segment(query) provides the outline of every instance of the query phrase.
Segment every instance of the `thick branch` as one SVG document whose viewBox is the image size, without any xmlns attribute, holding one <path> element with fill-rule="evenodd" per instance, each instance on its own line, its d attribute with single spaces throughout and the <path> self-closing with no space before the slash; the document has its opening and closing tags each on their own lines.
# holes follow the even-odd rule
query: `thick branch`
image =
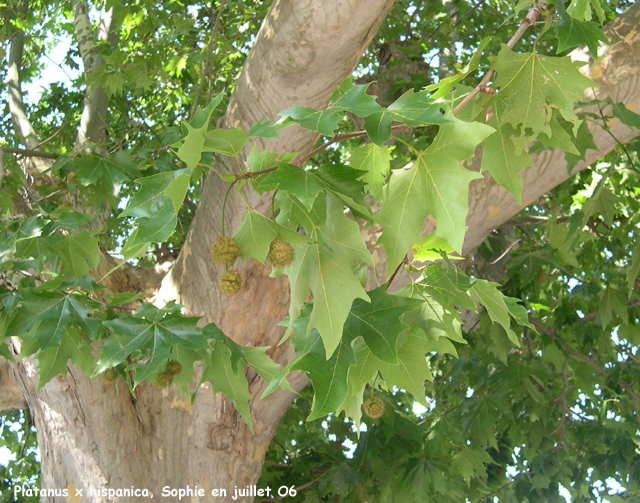
<svg viewBox="0 0 640 503">
<path fill-rule="evenodd" d="M 97 32 L 94 37 L 88 13 L 88 7 L 85 0 L 75 0 L 72 4 L 74 16 L 74 27 L 79 51 L 83 60 L 85 79 L 105 62 L 103 58 L 95 52 L 96 41 L 106 41 L 113 45 L 117 43 L 118 35 L 113 7 L 109 8 L 103 15 Z M 102 144 L 106 141 L 107 123 L 107 112 L 109 99 L 103 88 L 95 85 L 91 90 L 86 89 L 83 111 L 76 141 L 76 148 L 80 149 L 90 143 Z M 100 146 L 98 151 L 106 154 L 106 148 Z"/>
<path fill-rule="evenodd" d="M 9 108 L 13 125 L 17 134 L 28 148 L 32 148 L 36 146 L 38 142 L 35 130 L 29 120 L 22 100 L 21 81 L 20 75 L 24 46 L 25 35 L 23 31 L 17 28 L 12 33 L 12 38 L 8 61 L 7 83 L 9 99 Z M 28 0 L 21 0 L 17 3 L 16 10 L 17 14 L 23 16 L 27 12 L 29 5 Z"/>
<path fill-rule="evenodd" d="M 14 154 L 26 157 L 33 157 L 49 159 L 56 159 L 59 157 L 57 154 L 45 152 L 37 150 L 29 149 L 23 149 L 11 147 L 1 147 L 0 149 L 3 153 L 7 153 Z"/>
</svg>

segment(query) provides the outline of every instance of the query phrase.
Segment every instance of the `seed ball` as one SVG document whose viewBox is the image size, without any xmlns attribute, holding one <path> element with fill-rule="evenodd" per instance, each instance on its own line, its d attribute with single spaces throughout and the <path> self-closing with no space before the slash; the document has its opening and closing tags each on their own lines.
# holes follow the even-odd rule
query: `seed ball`
<svg viewBox="0 0 640 503">
<path fill-rule="evenodd" d="M 273 267 L 277 269 L 282 269 L 288 267 L 294 263 L 295 259 L 295 251 L 292 245 L 278 238 L 275 238 L 270 245 L 270 250 L 267 256 Z"/>
<path fill-rule="evenodd" d="M 239 292 L 242 286 L 242 279 L 240 275 L 236 270 L 231 269 L 223 273 L 219 280 L 218 285 L 222 293 L 227 296 L 233 296 Z"/>
<path fill-rule="evenodd" d="M 117 380 L 117 371 L 113 368 L 109 368 L 104 371 L 102 375 L 104 380 L 109 383 L 114 382 Z"/>
<path fill-rule="evenodd" d="M 377 397 L 373 397 L 365 400 L 363 404 L 363 409 L 366 415 L 372 419 L 376 419 L 382 416 L 385 410 L 385 403 L 381 398 Z"/>
<path fill-rule="evenodd" d="M 212 261 L 223 265 L 230 266 L 236 261 L 240 253 L 240 247 L 238 243 L 234 238 L 227 236 L 220 236 L 211 244 L 211 257 Z"/>
<path fill-rule="evenodd" d="M 166 372 L 160 372 L 156 374 L 156 376 L 155 381 L 158 386 L 162 388 L 166 388 L 171 385 L 173 381 L 173 377 L 172 375 L 165 371 Z"/>
<path fill-rule="evenodd" d="M 180 374 L 182 371 L 182 366 L 180 362 L 175 360 L 171 360 L 166 364 L 165 371 L 166 373 L 172 376 L 176 376 Z"/>
</svg>

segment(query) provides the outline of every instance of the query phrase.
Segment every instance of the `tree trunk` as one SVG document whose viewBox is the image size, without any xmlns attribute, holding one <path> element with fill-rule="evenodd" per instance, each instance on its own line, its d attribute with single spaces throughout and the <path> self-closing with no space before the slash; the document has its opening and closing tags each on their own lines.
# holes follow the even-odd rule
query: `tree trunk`
<svg viewBox="0 0 640 503">
<path fill-rule="evenodd" d="M 90 379 L 75 367 L 69 367 L 66 380 L 59 376 L 38 391 L 38 373 L 31 357 L 12 365 L 5 381 L 21 389 L 36 424 L 42 462 L 42 488 L 68 488 L 70 498 L 82 489 L 83 502 L 141 501 L 135 497 L 91 495 L 91 489 L 147 489 L 159 498 L 165 485 L 175 489 L 197 486 L 205 490 L 205 496 L 188 501 L 232 501 L 235 486 L 242 490 L 258 481 L 268 445 L 294 394 L 280 390 L 264 399 L 258 399 L 267 385 L 253 373 L 248 374 L 252 419 L 255 431 L 253 435 L 231 403 L 220 394 L 213 397 L 208 384 L 199 389 L 193 406 L 174 388 L 162 390 L 154 385 L 140 384 L 133 399 L 121 380 L 119 387 L 100 378 Z M 263 25 L 235 89 L 225 120 L 225 127 L 248 127 L 263 117 L 274 118 L 279 111 L 295 103 L 318 108 L 325 106 L 336 85 L 352 73 L 358 61 L 396 0 L 347 1 L 275 0 Z M 225 333 L 243 345 L 276 345 L 282 332 L 275 326 L 287 312 L 288 286 L 282 278 L 268 279 L 269 269 L 252 260 L 240 268 L 247 286 L 232 300 L 221 298 L 216 285 L 221 268 L 210 264 L 210 243 L 219 233 L 220 204 L 225 186 L 215 176 L 207 178 L 193 225 L 175 267 L 166 278 L 156 301 L 162 303 L 174 299 L 185 306 L 186 313 L 203 316 L 203 322 L 215 321 Z M 311 133 L 295 127 L 283 132 L 279 141 L 258 143 L 283 152 L 310 150 L 317 138 Z M 227 207 L 227 229 L 236 229 L 244 206 L 237 197 Z M 286 345 L 269 352 L 276 361 L 285 362 L 289 355 Z M 297 391 L 307 384 L 306 376 L 298 374 L 289 380 Z M 252 194 L 247 194 L 253 207 L 264 209 L 265 204 Z M 42 502 L 67 502 L 64 496 L 43 496 Z M 227 490 L 226 499 L 211 496 L 212 489 Z M 253 496 L 241 496 L 234 501 L 253 501 Z M 17 355 L 19 342 L 14 340 L 12 351 Z"/>
</svg>

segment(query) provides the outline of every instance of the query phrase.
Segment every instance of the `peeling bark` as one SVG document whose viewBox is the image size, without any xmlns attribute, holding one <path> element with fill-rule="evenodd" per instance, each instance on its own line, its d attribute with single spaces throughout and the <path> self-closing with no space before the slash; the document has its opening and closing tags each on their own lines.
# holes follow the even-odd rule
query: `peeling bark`
<svg viewBox="0 0 640 503">
<path fill-rule="evenodd" d="M 16 380 L 13 370 L 8 361 L 4 358 L 0 356 L 0 411 L 5 411 L 9 410 L 22 409 L 26 408 L 27 404 Z"/>
</svg>

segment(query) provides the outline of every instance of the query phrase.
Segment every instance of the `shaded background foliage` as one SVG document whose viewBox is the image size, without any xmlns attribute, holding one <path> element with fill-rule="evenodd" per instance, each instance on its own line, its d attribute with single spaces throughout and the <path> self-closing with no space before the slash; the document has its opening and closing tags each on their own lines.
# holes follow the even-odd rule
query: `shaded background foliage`
<svg viewBox="0 0 640 503">
<path fill-rule="evenodd" d="M 563 501 L 557 486 L 562 483 L 575 502 L 598 500 L 606 494 L 606 480 L 616 480 L 610 502 L 630 502 L 640 498 L 638 402 L 631 397 L 627 388 L 640 382 L 639 333 L 640 300 L 637 295 L 639 142 L 615 152 L 537 201 L 490 236 L 463 265 L 471 276 L 501 282 L 504 294 L 523 300 L 538 331 L 513 327 L 524 342 L 520 349 L 507 349 L 505 331 L 482 314 L 465 325 L 469 345 L 455 344 L 459 357 L 439 354 L 429 358 L 434 380 L 427 388 L 428 410 L 420 412 L 409 395 L 396 389 L 387 394 L 370 390 L 384 399 L 387 408 L 381 419 L 364 419 L 366 430 L 357 435 L 355 426 L 341 416 L 305 423 L 311 409 L 311 389 L 303 391 L 285 417 L 270 448 L 261 484 L 306 486 L 296 499 L 300 501 L 414 501 L 506 501 Z M 118 12 L 125 28 L 115 49 L 104 43 L 99 49 L 107 64 L 90 78 L 104 87 L 111 97 L 107 149 L 111 153 L 121 152 L 137 177 L 175 169 L 176 160 L 168 147 L 180 138 L 179 123 L 223 89 L 227 100 L 268 7 L 268 2 L 127 2 Z M 408 89 L 420 89 L 451 73 L 452 63 L 465 64 L 484 37 L 493 35 L 486 52 L 495 54 L 517 27 L 516 5 L 511 2 L 468 1 L 428 2 L 401 0 L 388 17 L 354 73 L 360 83 L 376 82 L 370 88 L 387 105 Z M 44 139 L 59 132 L 46 146 L 51 152 L 70 153 L 82 109 L 84 79 L 77 73 L 80 59 L 73 45 L 63 60 L 70 81 L 50 84 L 37 103 L 27 100 L 29 115 Z M 27 35 L 22 73 L 23 83 L 37 83 L 46 65 L 42 57 L 59 39 L 72 39 L 73 25 L 69 4 L 62 2 L 32 2 L 26 20 L 17 15 L 12 4 L 2 6 L 4 48 L 12 23 L 20 23 Z M 38 477 L 33 435 L 23 413 L 3 414 L 2 442 L 19 459 L 2 469 L 2 501 L 7 501 L 10 484 Z M 136 190 L 126 182 L 117 198 L 108 194 L 109 187 L 97 185 L 92 196 L 108 205 L 110 233 L 100 236 L 103 249 L 114 250 L 132 230 L 132 222 L 114 217 L 119 204 Z M 190 202 L 181 209 L 176 233 L 139 261 L 149 265 L 176 257 L 192 220 L 201 184 L 197 181 L 189 187 Z M 355 138 L 322 153 L 316 162 L 345 161 L 347 149 L 363 142 Z M 0 123 L 5 144 L 18 145 L 6 105 Z M 551 29 L 538 42 L 538 51 L 555 55 L 557 42 Z M 400 168 L 412 159 L 412 152 L 396 142 L 393 168 Z M 406 132 L 415 141 L 431 141 L 435 127 Z M 18 187 L 17 168 L 8 157 L 5 184 Z M 623 10 L 631 2 L 608 2 L 607 20 Z M 483 57 L 483 66 L 462 83 L 474 86 L 489 64 Z M 62 170 L 69 185 L 82 166 L 70 164 Z M 344 116 L 346 131 L 361 128 L 358 117 Z M 533 32 L 519 42 L 524 49 L 534 42 Z M 8 424 L 23 424 L 19 435 Z M 6 63 L 3 58 L 1 77 L 6 77 Z M 0 202 L 5 210 L 10 203 L 5 197 Z M 50 195 L 63 187 L 51 186 Z M 205 164 L 214 154 L 205 154 Z"/>
</svg>

